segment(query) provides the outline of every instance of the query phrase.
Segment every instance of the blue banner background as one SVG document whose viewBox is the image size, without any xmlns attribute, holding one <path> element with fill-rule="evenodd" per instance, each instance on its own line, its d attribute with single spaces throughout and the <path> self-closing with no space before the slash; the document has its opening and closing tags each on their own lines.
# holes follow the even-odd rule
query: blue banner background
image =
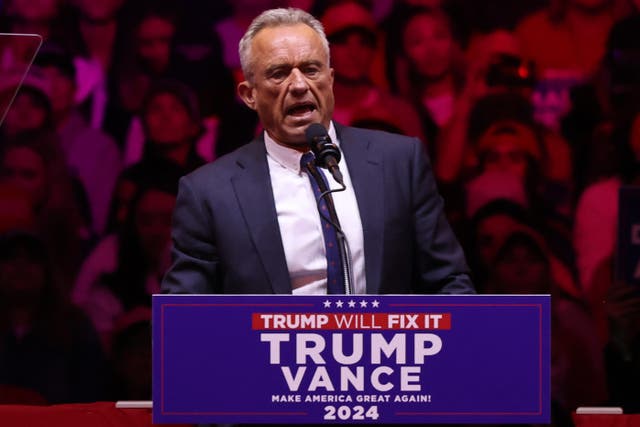
<svg viewBox="0 0 640 427">
<path fill-rule="evenodd" d="M 456 296 L 434 295 L 387 296 L 383 295 L 334 296 L 156 295 L 153 299 L 153 341 L 154 371 L 153 404 L 154 422 L 221 423 L 497 423 L 547 423 L 550 419 L 550 298 L 546 296 Z M 407 366 L 421 366 L 421 391 L 403 392 L 399 390 L 398 375 L 382 376 L 395 384 L 389 392 L 378 392 L 369 384 L 365 391 L 339 391 L 339 365 L 331 358 L 330 348 L 325 350 L 328 369 L 337 391 L 305 391 L 316 365 L 308 362 L 306 376 L 297 392 L 290 392 L 279 366 L 290 366 L 295 374 L 295 333 L 313 333 L 325 336 L 329 348 L 332 334 L 341 333 L 348 344 L 354 332 L 364 334 L 365 358 L 355 366 L 364 366 L 365 375 L 379 365 L 370 365 L 368 339 L 372 332 L 381 333 L 389 340 L 394 333 L 407 333 Z M 264 331 L 252 329 L 252 313 L 451 313 L 451 330 L 346 330 Z M 437 334 L 442 340 L 442 351 L 427 358 L 422 366 L 414 364 L 412 335 L 417 332 Z M 269 343 L 259 341 L 262 332 L 291 334 L 291 342 L 281 344 L 281 365 L 269 365 Z M 350 395 L 353 402 L 303 402 L 307 395 Z M 355 406 L 377 407 L 378 419 L 353 420 Z M 345 419 L 326 420 L 326 406 L 346 406 L 341 415 L 348 412 L 352 415 Z M 389 395 L 389 402 L 362 403 L 356 399 L 365 395 Z M 395 396 L 430 396 L 430 402 L 392 402 Z M 301 403 L 272 402 L 272 395 L 300 395 Z M 336 308 L 335 302 L 352 300 L 358 302 L 355 308 Z M 382 365 L 400 368 L 384 358 Z M 360 308 L 360 301 L 367 301 L 368 308 Z M 373 301 L 380 302 L 377 308 L 370 307 Z M 353 350 L 345 344 L 345 355 Z"/>
</svg>

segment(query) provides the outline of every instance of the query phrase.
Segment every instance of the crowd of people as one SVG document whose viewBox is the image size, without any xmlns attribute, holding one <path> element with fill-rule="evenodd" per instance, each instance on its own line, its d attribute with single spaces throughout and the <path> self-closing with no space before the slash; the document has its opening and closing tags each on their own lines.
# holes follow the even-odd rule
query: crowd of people
<svg viewBox="0 0 640 427">
<path fill-rule="evenodd" d="M 243 80 L 237 45 L 252 18 L 272 7 L 303 7 L 321 20 L 330 43 L 335 99 L 334 119 L 339 123 L 420 137 L 430 157 L 449 221 L 463 246 L 478 293 L 550 293 L 552 297 L 552 399 L 559 414 L 567 414 L 579 406 L 621 405 L 627 412 L 640 411 L 640 288 L 615 274 L 617 236 L 619 188 L 636 184 L 640 177 L 640 2 L 636 0 L 542 0 L 477 2 L 472 0 L 288 0 L 202 2 L 163 0 L 5 0 L 0 18 L 3 33 L 41 34 L 44 42 L 0 126 L 0 402 L 73 402 L 103 399 L 146 400 L 151 398 L 150 305 L 169 263 L 171 220 L 180 177 L 250 141 L 261 131 L 257 116 L 236 96 L 236 85 Z M 29 65 L 31 42 L 0 43 L 0 67 L 5 74 L 16 64 Z M 3 100 L 16 87 L 0 85 Z"/>
</svg>

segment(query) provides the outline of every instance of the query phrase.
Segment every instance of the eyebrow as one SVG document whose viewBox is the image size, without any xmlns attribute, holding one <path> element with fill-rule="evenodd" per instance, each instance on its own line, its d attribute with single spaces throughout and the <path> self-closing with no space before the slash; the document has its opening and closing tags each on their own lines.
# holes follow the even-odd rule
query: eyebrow
<svg viewBox="0 0 640 427">
<path fill-rule="evenodd" d="M 264 74 L 268 75 L 275 71 L 279 69 L 288 68 L 290 69 L 303 67 L 311 65 L 315 65 L 316 66 L 321 67 L 325 64 L 321 61 L 317 60 L 310 60 L 306 61 L 302 61 L 301 63 L 293 65 L 289 63 L 279 63 L 273 64 L 267 67 Z"/>
</svg>

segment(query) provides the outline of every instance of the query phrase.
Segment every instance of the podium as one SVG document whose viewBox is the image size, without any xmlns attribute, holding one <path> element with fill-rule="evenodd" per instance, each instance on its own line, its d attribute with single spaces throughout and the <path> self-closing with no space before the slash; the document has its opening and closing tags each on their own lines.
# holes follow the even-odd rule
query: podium
<svg viewBox="0 0 640 427">
<path fill-rule="evenodd" d="M 550 423 L 550 297 L 546 295 L 509 296 L 479 295 L 337 295 L 311 296 L 272 295 L 153 295 L 153 423 L 274 423 L 281 424 L 330 423 L 368 424 L 485 423 Z"/>
</svg>

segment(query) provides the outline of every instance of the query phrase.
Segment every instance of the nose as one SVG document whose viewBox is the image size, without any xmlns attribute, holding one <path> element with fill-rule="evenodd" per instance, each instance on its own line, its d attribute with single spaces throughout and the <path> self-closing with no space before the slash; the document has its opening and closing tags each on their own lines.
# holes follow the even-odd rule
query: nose
<svg viewBox="0 0 640 427">
<path fill-rule="evenodd" d="M 309 87 L 306 79 L 304 75 L 298 68 L 294 68 L 291 72 L 290 77 L 291 75 L 290 91 L 295 94 L 301 94 L 306 92 Z"/>
</svg>

